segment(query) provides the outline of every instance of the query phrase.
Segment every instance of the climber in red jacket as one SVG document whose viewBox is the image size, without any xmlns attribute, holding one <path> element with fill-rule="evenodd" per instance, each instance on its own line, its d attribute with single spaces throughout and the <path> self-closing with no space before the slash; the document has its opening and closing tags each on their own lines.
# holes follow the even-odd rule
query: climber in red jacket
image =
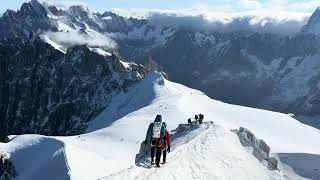
<svg viewBox="0 0 320 180">
<path fill-rule="evenodd" d="M 169 154 L 170 150 L 170 142 L 171 144 L 170 140 L 171 142 L 170 138 L 170 134 L 168 130 L 166 129 L 166 134 L 164 138 L 163 138 L 165 142 L 163 148 L 163 164 L 167 163 L 166 162 L 166 157 L 167 151 Z M 166 126 L 167 126 L 165 122 L 164 121 L 163 126 L 166 128 Z"/>
</svg>

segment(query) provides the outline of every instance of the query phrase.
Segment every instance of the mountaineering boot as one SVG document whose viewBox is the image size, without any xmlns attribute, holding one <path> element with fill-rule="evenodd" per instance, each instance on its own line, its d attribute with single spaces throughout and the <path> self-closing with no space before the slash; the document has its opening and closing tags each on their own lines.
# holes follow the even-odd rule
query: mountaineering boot
<svg viewBox="0 0 320 180">
<path fill-rule="evenodd" d="M 167 163 L 166 162 L 166 159 L 164 159 L 162 163 L 163 164 Z"/>
<path fill-rule="evenodd" d="M 153 159 L 151 159 L 151 165 L 154 165 L 155 163 Z"/>
<path fill-rule="evenodd" d="M 158 161 L 156 163 L 156 167 L 159 168 L 160 168 L 160 165 Z"/>
</svg>

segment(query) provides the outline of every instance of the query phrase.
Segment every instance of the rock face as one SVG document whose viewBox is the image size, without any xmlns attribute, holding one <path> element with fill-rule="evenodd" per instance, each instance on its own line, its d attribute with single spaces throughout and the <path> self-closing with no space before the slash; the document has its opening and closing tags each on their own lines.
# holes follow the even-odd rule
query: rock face
<svg viewBox="0 0 320 180">
<path fill-rule="evenodd" d="M 320 7 L 318 7 L 314 12 L 309 19 L 308 23 L 301 29 L 301 33 L 304 34 L 314 34 L 319 35 L 320 33 Z"/>
<path fill-rule="evenodd" d="M 52 24 L 47 15 L 47 10 L 45 6 L 44 6 L 36 0 L 33 0 L 28 3 L 23 3 L 20 10 L 16 12 L 12 10 L 7 10 L 0 19 L 0 39 L 6 39 L 17 38 L 17 37 L 26 39 L 34 33 L 36 33 L 42 30 L 57 30 L 54 24 Z"/>
<path fill-rule="evenodd" d="M 153 71 L 161 72 L 162 76 L 167 79 L 168 79 L 168 75 L 164 72 L 164 68 L 160 65 L 154 60 L 153 60 L 151 56 L 148 56 L 144 63 L 144 66 L 150 70 Z"/>
<path fill-rule="evenodd" d="M 266 161 L 270 170 L 277 170 L 278 168 L 278 160 L 274 157 L 270 157 L 270 148 L 266 143 L 265 141 L 261 139 L 262 140 L 257 139 L 253 133 L 247 129 L 242 127 L 240 127 L 239 130 L 236 130 L 234 131 L 238 136 L 241 143 L 244 147 L 248 147 L 252 148 L 252 152 L 255 157 L 261 161 Z"/>
<path fill-rule="evenodd" d="M 97 53 L 91 48 L 84 46 L 78 46 L 68 49 L 66 55 L 38 39 L 37 40 L 25 42 L 20 40 L 5 41 L 0 47 L 0 75 L 2 80 L 0 82 L 0 117 L 1 137 L 3 142 L 6 135 L 10 134 L 33 133 L 49 135 L 71 135 L 83 132 L 86 127 L 86 123 L 107 107 L 112 98 L 121 92 L 123 92 L 137 81 L 145 76 L 149 71 L 145 67 L 134 64 L 124 64 L 118 55 L 114 53 L 110 55 L 102 55 Z"/>
<path fill-rule="evenodd" d="M 16 176 L 16 172 L 15 168 L 13 164 L 4 154 L 0 154 L 0 180 L 8 180 L 12 179 Z"/>
</svg>

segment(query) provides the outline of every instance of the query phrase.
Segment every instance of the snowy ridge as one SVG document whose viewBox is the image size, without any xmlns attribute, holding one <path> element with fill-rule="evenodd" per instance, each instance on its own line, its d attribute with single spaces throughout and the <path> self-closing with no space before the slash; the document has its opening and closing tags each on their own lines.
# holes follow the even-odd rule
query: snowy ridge
<svg viewBox="0 0 320 180">
<path fill-rule="evenodd" d="M 201 92 L 166 80 L 159 74 L 155 73 L 148 76 L 125 93 L 119 94 L 104 111 L 95 120 L 91 122 L 88 129 L 89 133 L 78 136 L 62 137 L 46 137 L 34 135 L 26 135 L 18 136 L 6 144 L 0 143 L 0 150 L 10 155 L 19 174 L 18 179 L 24 179 L 36 174 L 40 177 L 46 176 L 41 169 L 44 161 L 46 167 L 60 166 L 65 168 L 51 171 L 58 177 L 71 177 L 71 179 L 96 179 L 100 178 L 111 179 L 140 179 L 157 178 L 159 174 L 163 174 L 165 178 L 170 179 L 184 178 L 189 179 L 197 178 L 202 179 L 289 179 L 293 176 L 297 179 L 304 179 L 288 169 L 298 168 L 298 164 L 288 163 L 291 168 L 281 168 L 280 172 L 268 170 L 266 166 L 262 164 L 249 152 L 242 146 L 236 134 L 230 131 L 242 126 L 252 130 L 259 139 L 264 139 L 271 148 L 271 154 L 286 153 L 289 159 L 294 159 L 294 153 L 301 153 L 319 155 L 320 151 L 318 143 L 320 136 L 320 131 L 302 124 L 288 115 L 279 113 L 227 104 L 210 99 Z M 181 123 L 186 123 L 187 119 L 200 112 L 205 114 L 205 121 L 214 121 L 215 125 L 207 127 L 203 126 L 191 132 L 174 139 L 172 152 L 168 156 L 168 163 L 160 169 L 149 169 L 135 166 L 135 156 L 139 151 L 139 145 L 144 139 L 147 127 L 153 120 L 156 114 L 161 114 L 169 129 L 174 129 Z M 35 162 L 16 155 L 25 150 L 29 151 L 30 157 L 38 155 L 41 151 L 52 152 L 41 156 Z M 311 180 L 313 175 L 307 172 L 314 172 L 313 166 L 307 166 L 303 175 Z M 33 167 L 39 167 L 31 170 L 24 164 L 34 163 Z M 309 159 L 303 159 L 299 160 L 307 164 Z M 279 167 L 288 167 L 284 163 Z"/>
<path fill-rule="evenodd" d="M 186 131 L 179 134 L 174 134 L 174 140 L 172 143 L 173 148 L 168 159 L 168 163 L 159 169 L 149 169 L 148 165 L 144 165 L 132 166 L 119 172 L 110 175 L 101 179 L 166 179 L 247 179 L 251 178 L 256 179 L 285 179 L 281 174 L 276 171 L 270 171 L 266 169 L 263 164 L 259 163 L 254 157 L 250 156 L 246 150 L 240 146 L 237 136 L 236 138 L 233 133 L 215 125 L 203 125 L 190 132 Z M 230 174 L 226 176 L 226 174 L 230 173 L 230 169 L 237 169 Z M 228 141 L 230 137 L 233 141 Z"/>
</svg>

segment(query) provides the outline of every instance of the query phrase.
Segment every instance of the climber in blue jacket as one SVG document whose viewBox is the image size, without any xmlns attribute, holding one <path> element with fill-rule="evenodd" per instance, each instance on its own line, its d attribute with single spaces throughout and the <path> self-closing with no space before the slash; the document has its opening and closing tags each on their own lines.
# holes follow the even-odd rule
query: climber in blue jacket
<svg viewBox="0 0 320 180">
<path fill-rule="evenodd" d="M 165 141 L 166 129 L 162 121 L 162 117 L 161 115 L 157 115 L 154 121 L 155 122 L 150 123 L 149 128 L 148 126 L 147 134 L 145 140 L 145 144 L 150 144 L 151 148 L 151 163 L 153 166 L 154 162 L 154 156 L 156 150 L 156 166 L 159 167 L 160 167 L 160 160 L 162 152 L 162 150 L 165 145 Z"/>
</svg>

